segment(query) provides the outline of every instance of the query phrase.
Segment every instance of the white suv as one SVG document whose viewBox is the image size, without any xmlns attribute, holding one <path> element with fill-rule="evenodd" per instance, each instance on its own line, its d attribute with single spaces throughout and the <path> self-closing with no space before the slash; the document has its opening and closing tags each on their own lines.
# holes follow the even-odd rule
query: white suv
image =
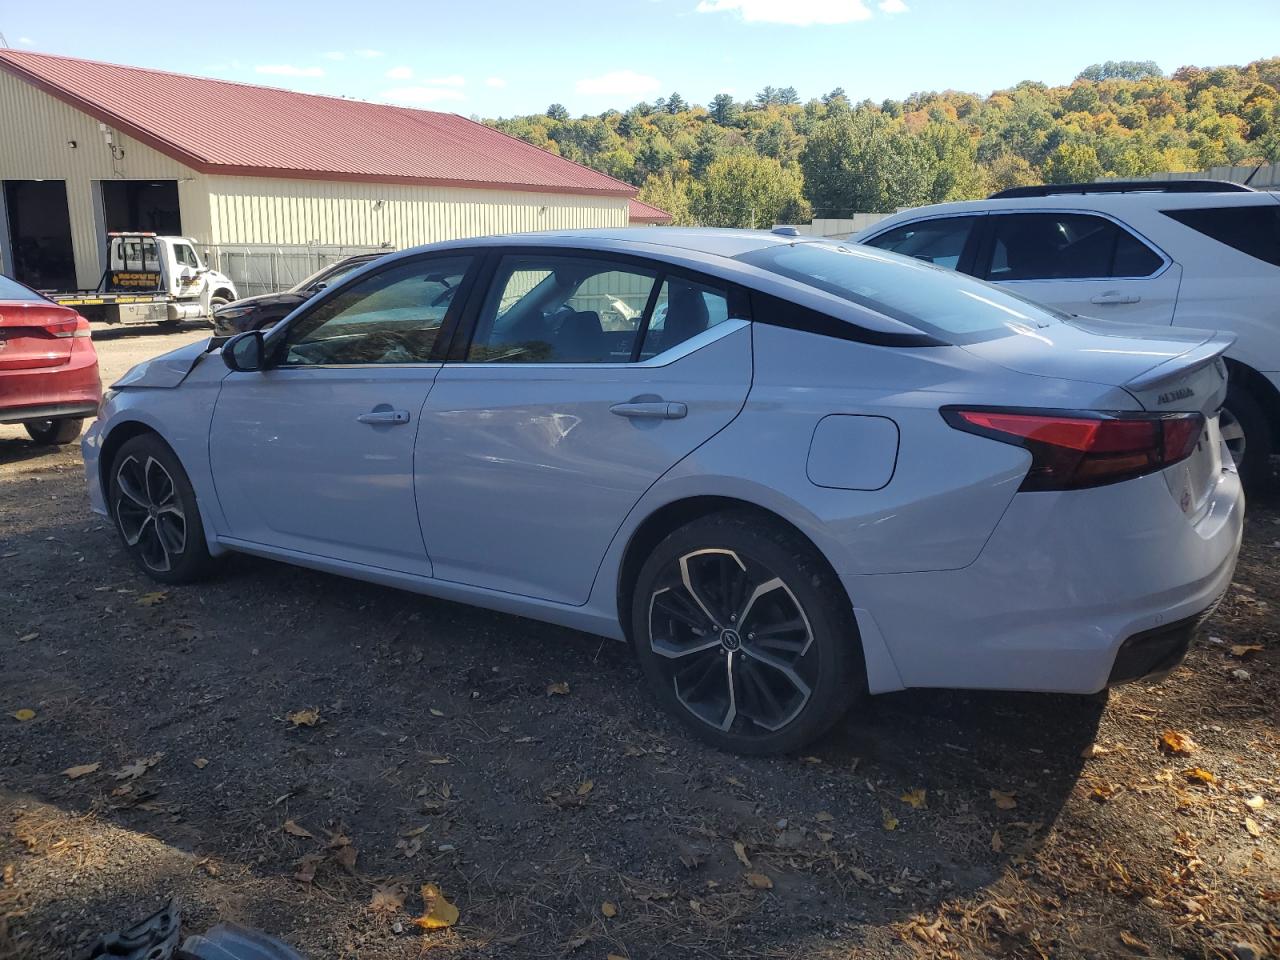
<svg viewBox="0 0 1280 960">
<path fill-rule="evenodd" d="M 1271 454 L 1280 451 L 1280 203 L 1280 196 L 1219 181 L 1188 180 L 1164 182 L 1111 182 L 1013 188 L 983 200 L 940 204 L 902 211 L 849 238 L 1008 286 L 1009 290 L 1067 313 L 1128 322 L 1214 329 L 1237 335 L 1227 358 L 1232 383 L 1222 415 L 1222 433 L 1248 486 L 1256 487 L 1271 477 Z"/>
</svg>

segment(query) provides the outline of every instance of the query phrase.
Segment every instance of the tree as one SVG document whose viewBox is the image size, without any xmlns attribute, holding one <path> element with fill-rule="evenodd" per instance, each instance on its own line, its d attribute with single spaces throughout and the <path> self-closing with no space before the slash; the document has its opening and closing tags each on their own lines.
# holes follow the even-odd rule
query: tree
<svg viewBox="0 0 1280 960">
<path fill-rule="evenodd" d="M 931 180 L 924 151 L 900 123 L 878 112 L 861 110 L 825 120 L 816 127 L 800 156 L 807 198 L 819 217 L 846 217 L 854 213 L 888 213 L 899 206 L 918 205 L 928 200 Z"/>
<path fill-rule="evenodd" d="M 681 96 L 678 92 L 674 92 L 666 99 L 666 111 L 671 114 L 677 114 L 689 109 L 689 104 Z"/>
<path fill-rule="evenodd" d="M 730 126 L 737 118 L 740 109 L 731 95 L 726 93 L 719 93 L 712 99 L 709 108 L 710 114 L 715 123 L 721 126 Z"/>
<path fill-rule="evenodd" d="M 829 107 L 836 101 L 843 101 L 848 105 L 848 98 L 843 87 L 837 87 L 822 97 L 822 102 Z"/>
<path fill-rule="evenodd" d="M 1095 181 L 1101 177 L 1103 171 L 1095 148 L 1086 144 L 1062 143 L 1057 146 L 1046 162 L 1044 170 L 1046 180 L 1050 183 L 1060 184 L 1067 183 L 1086 183 Z"/>
<path fill-rule="evenodd" d="M 779 94 L 777 89 L 772 86 L 765 86 L 755 97 L 755 102 L 758 107 L 765 108 L 777 104 Z"/>
<path fill-rule="evenodd" d="M 663 210 L 672 216 L 671 224 L 677 226 L 694 224 L 690 198 L 690 181 L 678 179 L 669 171 L 662 174 L 652 174 L 646 178 L 637 195 L 638 200 Z"/>
<path fill-rule="evenodd" d="M 797 170 L 783 168 L 776 160 L 754 156 L 747 153 L 736 153 L 719 159 L 709 167 L 703 180 L 694 187 L 692 211 L 698 222 L 706 226 L 764 228 L 779 222 L 793 222 L 808 220 L 810 213 L 802 194 L 802 180 Z"/>
<path fill-rule="evenodd" d="M 794 105 L 799 103 L 799 97 L 796 89 L 792 86 L 787 86 L 777 91 L 777 103 L 784 106 Z"/>
<path fill-rule="evenodd" d="M 562 105 L 558 103 L 553 103 L 546 110 L 545 115 L 551 119 L 563 122 L 569 120 L 570 116 L 568 110 Z"/>
<path fill-rule="evenodd" d="M 1108 61 L 1101 64 L 1094 64 L 1079 73 L 1076 79 L 1097 82 L 1108 80 L 1124 80 L 1133 81 L 1163 76 L 1163 72 L 1155 61 Z"/>
</svg>

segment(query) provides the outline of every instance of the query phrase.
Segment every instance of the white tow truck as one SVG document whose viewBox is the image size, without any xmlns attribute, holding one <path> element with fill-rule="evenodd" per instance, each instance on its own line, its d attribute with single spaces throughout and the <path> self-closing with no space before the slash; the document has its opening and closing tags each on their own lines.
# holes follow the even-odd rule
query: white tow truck
<svg viewBox="0 0 1280 960">
<path fill-rule="evenodd" d="M 48 299 L 76 310 L 88 320 L 110 323 L 156 323 L 205 318 L 211 321 L 215 308 L 239 299 L 236 288 L 228 277 L 206 266 L 199 255 L 195 241 L 187 237 L 161 236 L 148 232 L 113 232 L 108 234 L 108 264 L 96 289 L 65 292 L 41 291 Z"/>
</svg>

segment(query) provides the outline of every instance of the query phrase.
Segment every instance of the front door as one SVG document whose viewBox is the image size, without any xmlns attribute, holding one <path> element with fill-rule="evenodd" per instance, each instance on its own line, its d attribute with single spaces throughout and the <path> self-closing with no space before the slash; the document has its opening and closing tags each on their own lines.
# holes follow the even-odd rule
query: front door
<svg viewBox="0 0 1280 960">
<path fill-rule="evenodd" d="M 217 494 L 233 540 L 426 576 L 432 572 L 418 523 L 413 480 L 415 438 L 420 428 L 419 417 L 440 368 L 436 352 L 439 330 L 451 311 L 462 308 L 471 256 L 436 256 L 397 261 L 385 269 L 338 288 L 307 307 L 267 342 L 279 363 L 267 371 L 231 373 L 224 380 L 214 409 L 209 452 Z"/>
<path fill-rule="evenodd" d="M 1181 268 L 1117 222 L 1095 214 L 1070 212 L 1032 212 L 1024 213 L 992 213 L 983 219 L 988 239 L 982 244 L 974 274 L 1002 285 L 1021 296 L 1071 314 L 1134 323 L 1171 324 L 1180 286 Z"/>
<path fill-rule="evenodd" d="M 659 264 L 601 259 L 597 254 L 531 253 L 502 257 L 478 315 L 465 362 L 445 364 L 425 407 L 416 456 L 419 511 L 436 578 L 563 603 L 585 604 L 601 560 L 628 512 L 661 475 L 730 422 L 744 404 L 751 378 L 750 326 L 730 309 L 730 292 L 713 281 L 666 273 Z"/>
</svg>

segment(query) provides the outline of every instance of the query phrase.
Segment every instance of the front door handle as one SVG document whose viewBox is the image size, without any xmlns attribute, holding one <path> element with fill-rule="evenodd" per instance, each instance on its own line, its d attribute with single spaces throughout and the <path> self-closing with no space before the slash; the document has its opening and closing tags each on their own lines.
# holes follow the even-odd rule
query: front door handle
<svg viewBox="0 0 1280 960">
<path fill-rule="evenodd" d="M 611 405 L 610 411 L 616 415 L 632 419 L 662 419 L 671 420 L 684 418 L 688 412 L 686 404 L 679 402 L 655 401 L 633 401 Z"/>
<path fill-rule="evenodd" d="M 410 416 L 407 411 L 399 410 L 376 410 L 359 415 L 356 419 L 360 423 L 377 425 L 396 424 L 404 424 L 409 422 Z"/>
<path fill-rule="evenodd" d="M 1110 291 L 1098 295 L 1091 298 L 1091 303 L 1100 305 L 1129 304 L 1137 303 L 1141 301 L 1141 297 L 1136 295 L 1129 294 L 1125 294 L 1115 291 Z"/>
</svg>

